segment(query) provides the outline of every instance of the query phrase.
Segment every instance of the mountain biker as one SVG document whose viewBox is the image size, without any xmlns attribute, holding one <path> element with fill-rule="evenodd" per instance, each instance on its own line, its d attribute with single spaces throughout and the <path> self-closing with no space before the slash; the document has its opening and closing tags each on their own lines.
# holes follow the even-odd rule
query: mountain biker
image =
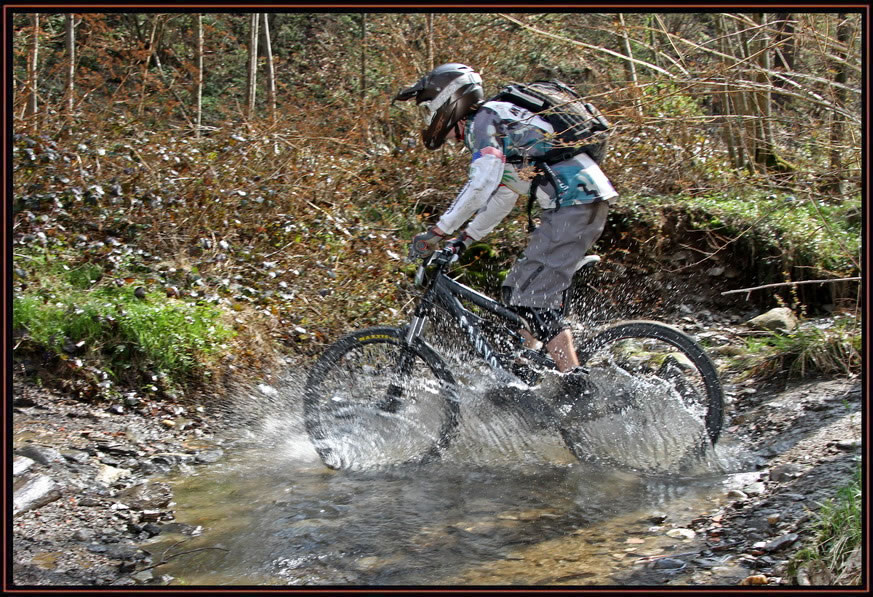
<svg viewBox="0 0 873 597">
<path fill-rule="evenodd" d="M 554 128 L 541 117 L 509 102 L 486 101 L 480 75 L 471 67 L 458 63 L 448 63 L 437 67 L 397 94 L 393 100 L 405 101 L 414 98 L 424 119 L 423 142 L 428 149 L 437 150 L 448 139 L 461 140 L 473 154 L 466 183 L 436 224 L 412 239 L 408 256 L 409 260 L 429 257 L 445 240 L 461 251 L 491 232 L 512 209 L 520 195 L 528 195 L 532 183 L 525 167 L 527 160 L 543 154 L 550 144 L 547 136 Z M 502 286 L 504 301 L 529 321 L 537 338 L 525 333 L 527 347 L 538 347 L 542 341 L 561 372 L 569 372 L 567 382 L 585 383 L 585 371 L 579 365 L 570 331 L 561 313 L 562 295 L 589 249 L 602 233 L 606 223 L 609 201 L 617 197 L 617 192 L 592 158 L 583 152 L 551 166 L 568 185 L 558 203 L 554 183 L 539 184 L 535 191 L 541 210 L 541 224 L 532 234 L 521 258 L 516 261 Z M 448 238 L 468 220 L 469 224 L 454 238 Z"/>
</svg>

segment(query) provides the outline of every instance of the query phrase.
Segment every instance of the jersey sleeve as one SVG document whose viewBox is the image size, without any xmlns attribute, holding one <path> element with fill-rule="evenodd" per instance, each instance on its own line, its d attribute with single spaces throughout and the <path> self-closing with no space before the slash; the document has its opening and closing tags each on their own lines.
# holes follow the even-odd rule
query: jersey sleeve
<svg viewBox="0 0 873 597">
<path fill-rule="evenodd" d="M 483 107 L 476 115 L 467 130 L 466 144 L 472 153 L 472 159 L 468 173 L 468 180 L 449 208 L 441 217 L 437 225 L 443 231 L 448 234 L 453 233 L 476 212 L 486 206 L 489 198 L 499 186 L 504 169 L 505 157 L 500 145 L 500 118 L 493 112 Z"/>
</svg>

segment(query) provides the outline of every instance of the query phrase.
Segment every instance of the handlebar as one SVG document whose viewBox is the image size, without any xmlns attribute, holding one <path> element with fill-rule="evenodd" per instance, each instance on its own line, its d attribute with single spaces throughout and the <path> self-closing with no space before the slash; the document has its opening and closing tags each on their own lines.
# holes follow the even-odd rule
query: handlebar
<svg viewBox="0 0 873 597">
<path fill-rule="evenodd" d="M 426 270 L 429 266 L 434 265 L 439 266 L 440 270 L 444 269 L 448 265 L 457 261 L 460 253 L 453 245 L 448 245 L 435 252 L 428 258 L 421 261 L 415 276 L 415 282 L 416 286 L 423 286 Z"/>
</svg>

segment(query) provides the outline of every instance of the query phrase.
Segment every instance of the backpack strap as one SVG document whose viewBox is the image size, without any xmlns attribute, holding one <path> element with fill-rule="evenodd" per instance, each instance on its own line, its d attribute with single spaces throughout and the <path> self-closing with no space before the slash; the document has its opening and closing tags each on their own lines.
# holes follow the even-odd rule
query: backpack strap
<svg viewBox="0 0 873 597">
<path fill-rule="evenodd" d="M 557 176 L 548 163 L 544 161 L 536 161 L 534 166 L 537 173 L 531 181 L 528 198 L 527 210 L 528 218 L 528 233 L 532 232 L 537 228 L 533 222 L 532 211 L 537 192 L 540 187 L 547 183 L 551 183 L 556 192 L 555 203 L 555 211 L 560 209 L 563 196 L 570 188 Z"/>
</svg>

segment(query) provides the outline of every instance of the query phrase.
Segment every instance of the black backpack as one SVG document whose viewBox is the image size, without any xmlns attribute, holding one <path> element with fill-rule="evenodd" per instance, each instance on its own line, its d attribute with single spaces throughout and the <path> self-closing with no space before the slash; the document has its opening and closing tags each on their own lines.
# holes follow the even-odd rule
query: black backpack
<svg viewBox="0 0 873 597">
<path fill-rule="evenodd" d="M 538 157 L 537 161 L 553 164 L 569 158 L 583 151 L 599 164 L 605 156 L 610 125 L 597 108 L 591 104 L 583 101 L 575 91 L 565 84 L 556 80 L 549 81 L 536 81 L 528 84 L 512 83 L 503 88 L 491 101 L 502 101 L 509 102 L 535 113 L 547 120 L 554 128 L 553 148 L 542 157 Z"/>
</svg>

